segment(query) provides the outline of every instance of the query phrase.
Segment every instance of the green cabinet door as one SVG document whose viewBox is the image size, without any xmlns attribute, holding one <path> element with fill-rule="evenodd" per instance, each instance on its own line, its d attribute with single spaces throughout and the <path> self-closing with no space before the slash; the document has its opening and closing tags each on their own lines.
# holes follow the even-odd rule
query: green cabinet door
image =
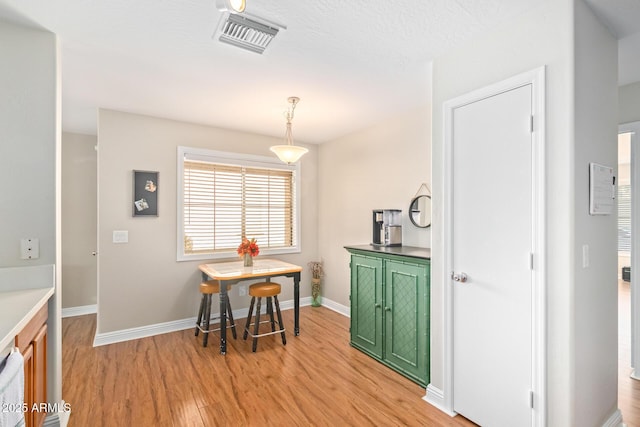
<svg viewBox="0 0 640 427">
<path fill-rule="evenodd" d="M 384 358 L 386 362 L 425 386 L 429 376 L 429 336 L 428 283 L 429 277 L 428 266 L 423 264 L 415 264 L 390 260 L 385 261 L 384 297 Z"/>
<path fill-rule="evenodd" d="M 352 345 L 378 358 L 382 358 L 383 347 L 382 334 L 382 303 L 383 263 L 382 259 L 357 255 L 353 255 L 351 259 L 351 341 Z"/>
<path fill-rule="evenodd" d="M 430 258 L 406 256 L 381 249 L 371 249 L 347 248 L 351 254 L 351 345 L 426 388 L 430 378 L 429 369 L 430 322 L 429 307 L 430 279 Z"/>
</svg>

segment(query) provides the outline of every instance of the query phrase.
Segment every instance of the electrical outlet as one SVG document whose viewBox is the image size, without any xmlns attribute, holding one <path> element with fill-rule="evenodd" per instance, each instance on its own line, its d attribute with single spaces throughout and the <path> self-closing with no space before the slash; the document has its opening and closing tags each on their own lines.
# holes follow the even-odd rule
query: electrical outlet
<svg viewBox="0 0 640 427">
<path fill-rule="evenodd" d="M 240 285 L 239 284 L 238 289 L 239 296 L 246 296 L 247 294 L 246 285 Z"/>
<path fill-rule="evenodd" d="M 21 241 L 21 259 L 39 259 L 39 238 L 22 238 Z"/>
</svg>

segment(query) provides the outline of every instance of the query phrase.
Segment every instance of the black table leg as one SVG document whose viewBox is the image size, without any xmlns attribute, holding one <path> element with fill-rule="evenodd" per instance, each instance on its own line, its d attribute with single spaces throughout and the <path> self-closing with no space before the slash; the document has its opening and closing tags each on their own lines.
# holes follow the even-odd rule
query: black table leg
<svg viewBox="0 0 640 427">
<path fill-rule="evenodd" d="M 300 272 L 294 274 L 293 278 L 294 280 L 294 335 L 297 336 L 300 334 L 299 315 L 300 302 L 299 301 L 299 292 Z"/>
<path fill-rule="evenodd" d="M 226 312 L 227 302 L 227 284 L 223 281 L 219 282 L 220 289 L 219 298 L 220 330 L 220 354 L 225 355 L 226 353 L 226 328 L 227 316 Z"/>
</svg>

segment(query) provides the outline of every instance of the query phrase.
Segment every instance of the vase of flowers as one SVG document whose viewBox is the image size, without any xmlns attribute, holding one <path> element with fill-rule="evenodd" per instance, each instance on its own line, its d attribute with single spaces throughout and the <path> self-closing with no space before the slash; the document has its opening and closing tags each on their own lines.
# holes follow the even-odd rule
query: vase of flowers
<svg viewBox="0 0 640 427">
<path fill-rule="evenodd" d="M 259 247 L 255 238 L 250 239 L 250 240 L 245 237 L 242 240 L 242 241 L 237 250 L 238 255 L 243 258 L 245 268 L 246 267 L 253 266 L 253 257 L 259 255 Z"/>
<path fill-rule="evenodd" d="M 311 303 L 312 307 L 317 307 L 321 306 L 320 294 L 321 286 L 321 278 L 324 274 L 323 269 L 323 265 L 321 261 L 319 262 L 314 261 L 307 263 L 310 269 L 312 274 L 311 285 L 311 291 L 312 301 Z"/>
</svg>

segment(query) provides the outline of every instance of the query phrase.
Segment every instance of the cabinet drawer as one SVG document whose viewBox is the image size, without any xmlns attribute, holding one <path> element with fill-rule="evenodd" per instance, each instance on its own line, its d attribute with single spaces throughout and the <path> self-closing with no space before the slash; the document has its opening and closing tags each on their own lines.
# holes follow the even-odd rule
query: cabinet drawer
<svg viewBox="0 0 640 427">
<path fill-rule="evenodd" d="M 42 308 L 37 312 L 31 320 L 15 338 L 15 346 L 19 348 L 20 352 L 24 352 L 34 339 L 41 328 L 46 322 L 48 317 L 48 307 L 45 303 Z"/>
</svg>

